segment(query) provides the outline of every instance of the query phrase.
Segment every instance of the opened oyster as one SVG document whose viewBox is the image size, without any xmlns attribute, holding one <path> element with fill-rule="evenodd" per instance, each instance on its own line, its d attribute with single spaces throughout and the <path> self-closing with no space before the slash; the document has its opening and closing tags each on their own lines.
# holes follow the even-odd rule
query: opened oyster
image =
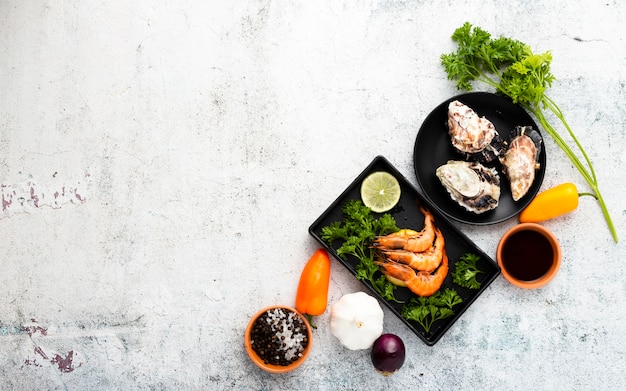
<svg viewBox="0 0 626 391">
<path fill-rule="evenodd" d="M 503 166 L 503 171 L 509 180 L 513 199 L 517 201 L 527 193 L 535 179 L 535 172 L 539 167 L 538 159 L 541 149 L 542 139 L 539 133 L 530 126 L 517 126 L 511 136 L 511 141 L 508 142 L 508 147 L 504 155 L 500 157 L 500 161 Z"/>
<path fill-rule="evenodd" d="M 473 109 L 457 100 L 453 100 L 448 107 L 448 132 L 450 136 L 453 147 L 458 151 L 464 155 L 465 159 L 482 162 L 490 162 L 503 153 L 503 141 L 492 122 L 484 117 L 480 117 Z"/>
<path fill-rule="evenodd" d="M 500 179 L 496 170 L 492 168 L 488 168 L 477 162 L 455 161 L 449 161 L 445 164 L 437 168 L 436 174 L 442 184 L 449 193 L 452 199 L 467 210 L 476 214 L 480 214 L 496 208 L 499 202 L 500 194 Z"/>
</svg>

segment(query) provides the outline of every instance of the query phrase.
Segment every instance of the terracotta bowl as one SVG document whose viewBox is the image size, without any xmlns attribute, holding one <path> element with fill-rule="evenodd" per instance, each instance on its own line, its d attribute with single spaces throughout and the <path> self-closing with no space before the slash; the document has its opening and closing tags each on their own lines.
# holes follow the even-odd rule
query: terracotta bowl
<svg viewBox="0 0 626 391">
<path fill-rule="evenodd" d="M 297 368 L 305 362 L 310 353 L 312 345 L 312 330 L 306 318 L 295 309 L 287 306 L 276 305 L 267 307 L 260 310 L 251 318 L 245 331 L 244 342 L 246 350 L 251 360 L 260 368 L 271 373 L 283 373 L 291 371 Z M 252 330 L 257 319 L 269 310 L 273 309 L 280 309 L 294 313 L 297 317 L 301 319 L 306 328 L 305 332 L 307 337 L 308 343 L 302 353 L 301 357 L 287 365 L 277 365 L 266 363 L 253 348 L 252 340 L 251 336 Z"/>
<path fill-rule="evenodd" d="M 544 226 L 534 223 L 522 223 L 513 227 L 505 233 L 498 244 L 496 256 L 497 262 L 501 269 L 503 277 L 518 288 L 533 289 L 542 287 L 549 283 L 556 275 L 560 267 L 562 258 L 561 248 L 555 235 Z M 512 265 L 510 260 L 505 259 L 506 257 L 517 258 L 517 263 Z M 523 238 L 527 240 L 514 243 Z M 549 262 L 538 262 L 542 259 Z M 527 278 L 522 277 L 525 273 Z"/>
</svg>

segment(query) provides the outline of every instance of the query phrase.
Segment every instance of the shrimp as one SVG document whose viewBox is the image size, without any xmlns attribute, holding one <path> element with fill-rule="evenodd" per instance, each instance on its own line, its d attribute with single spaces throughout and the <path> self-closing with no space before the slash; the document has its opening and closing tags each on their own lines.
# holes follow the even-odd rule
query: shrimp
<svg viewBox="0 0 626 391">
<path fill-rule="evenodd" d="M 412 268 L 419 271 L 425 271 L 430 272 L 434 270 L 441 264 L 442 260 L 445 242 L 444 237 L 439 229 L 435 227 L 435 241 L 428 249 L 421 253 L 417 253 L 401 249 L 383 250 L 382 253 L 387 259 L 407 265 Z"/>
<path fill-rule="evenodd" d="M 424 226 L 422 230 L 418 232 L 410 229 L 403 229 L 394 233 L 376 238 L 373 246 L 377 248 L 389 250 L 398 249 L 402 249 L 413 252 L 422 252 L 431 247 L 435 236 L 433 217 L 432 213 L 421 206 L 420 205 L 420 210 L 424 215 Z"/>
<path fill-rule="evenodd" d="M 384 262 L 373 262 L 382 268 L 382 273 L 405 284 L 412 292 L 419 296 L 431 296 L 439 290 L 443 283 L 448 273 L 448 258 L 444 249 L 442 258 L 442 262 L 438 269 L 433 273 L 422 271 L 417 272 L 409 266 L 392 261 Z"/>
</svg>

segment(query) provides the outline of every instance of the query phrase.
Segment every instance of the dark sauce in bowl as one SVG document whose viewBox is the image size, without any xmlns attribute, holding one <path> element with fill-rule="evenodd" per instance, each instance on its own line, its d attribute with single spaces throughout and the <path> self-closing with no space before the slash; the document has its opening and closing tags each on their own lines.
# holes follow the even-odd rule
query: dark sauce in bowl
<svg viewBox="0 0 626 391">
<path fill-rule="evenodd" d="M 538 279 L 545 275 L 550 269 L 554 261 L 554 252 L 551 244 L 548 239 L 538 232 L 530 230 L 522 230 L 512 234 L 505 243 L 502 248 L 502 265 L 512 277 L 522 281 L 533 281 Z"/>
</svg>

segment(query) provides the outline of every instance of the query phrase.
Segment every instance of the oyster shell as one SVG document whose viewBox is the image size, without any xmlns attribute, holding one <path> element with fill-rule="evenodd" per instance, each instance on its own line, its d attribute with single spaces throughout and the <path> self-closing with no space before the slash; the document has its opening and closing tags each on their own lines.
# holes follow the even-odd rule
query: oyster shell
<svg viewBox="0 0 626 391">
<path fill-rule="evenodd" d="M 490 162 L 502 154 L 504 145 L 502 140 L 493 123 L 484 117 L 480 117 L 473 109 L 457 100 L 454 100 L 448 104 L 448 132 L 451 138 L 451 142 L 454 148 L 464 156 L 466 160 L 470 160 L 482 162 Z"/>
<path fill-rule="evenodd" d="M 497 172 L 494 168 L 488 168 L 477 162 L 455 161 L 452 160 L 437 168 L 436 174 L 442 184 L 449 193 L 452 199 L 467 210 L 476 214 L 480 214 L 496 208 L 499 202 L 500 194 L 500 179 Z"/>
<path fill-rule="evenodd" d="M 500 157 L 500 161 L 503 167 L 503 171 L 509 180 L 513 199 L 517 201 L 527 193 L 535 179 L 535 171 L 540 168 L 538 161 L 542 143 L 542 139 L 539 133 L 530 126 L 517 126 L 512 134 L 511 139 L 508 143 L 508 147 L 504 155 Z"/>
</svg>

